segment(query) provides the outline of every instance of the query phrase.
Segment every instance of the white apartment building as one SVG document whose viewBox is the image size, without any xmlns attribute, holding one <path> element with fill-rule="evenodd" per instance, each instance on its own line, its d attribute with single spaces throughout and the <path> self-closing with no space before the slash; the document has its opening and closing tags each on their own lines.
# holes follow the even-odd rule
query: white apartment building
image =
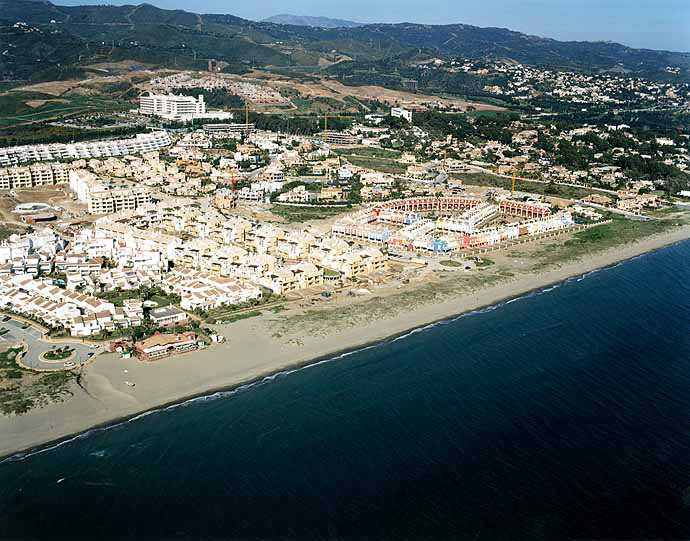
<svg viewBox="0 0 690 541">
<path fill-rule="evenodd" d="M 67 144 L 52 144 L 30 145 L 2 148 L 0 150 L 0 166 L 9 166 L 32 162 L 96 158 L 135 154 L 159 150 L 172 144 L 170 137 L 166 131 L 155 131 L 150 133 L 138 134 L 135 138 L 112 140 L 106 140 Z"/>
<path fill-rule="evenodd" d="M 91 172 L 84 170 L 77 170 L 69 172 L 69 179 L 70 189 L 76 194 L 78 199 L 88 205 L 88 212 L 92 214 L 108 214 L 125 210 L 132 210 L 152 202 L 151 193 L 148 188 L 139 185 L 131 186 L 118 185 L 108 181 L 104 182 Z"/>
<path fill-rule="evenodd" d="M 206 106 L 203 95 L 199 95 L 197 99 L 190 96 L 186 96 L 170 94 L 165 95 L 149 93 L 151 94 L 139 97 L 140 101 L 139 113 L 147 115 L 156 115 L 164 118 L 179 119 L 201 115 L 206 112 Z"/>
<path fill-rule="evenodd" d="M 402 118 L 411 123 L 412 121 L 412 111 L 407 110 L 403 108 L 393 107 L 395 108 L 391 108 L 391 116 L 393 117 Z"/>
<path fill-rule="evenodd" d="M 271 165 L 267 167 L 264 171 L 262 175 L 262 180 L 270 182 L 278 182 L 282 183 L 285 179 L 285 176 L 283 170 L 277 167 Z"/>
<path fill-rule="evenodd" d="M 56 163 L 50 164 L 39 164 L 28 167 L 13 167 L 0 169 L 0 190 L 4 190 L 18 188 L 26 188 L 38 186 L 49 185 L 68 182 L 69 178 L 69 169 L 66 164 Z"/>
</svg>

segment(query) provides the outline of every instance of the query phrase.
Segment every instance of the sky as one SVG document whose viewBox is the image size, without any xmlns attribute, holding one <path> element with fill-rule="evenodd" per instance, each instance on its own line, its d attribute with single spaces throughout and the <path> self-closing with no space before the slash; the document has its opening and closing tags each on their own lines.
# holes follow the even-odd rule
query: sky
<svg viewBox="0 0 690 541">
<path fill-rule="evenodd" d="M 177 8 L 198 13 L 227 13 L 249 19 L 258 20 L 278 14 L 325 16 L 362 22 L 412 22 L 428 24 L 464 23 L 479 26 L 490 26 L 506 28 L 530 34 L 562 40 L 613 41 L 634 47 L 690 52 L 690 0 L 420 0 L 262 0 L 251 2 L 231 2 L 227 0 L 53 0 L 55 4 L 68 5 L 93 4 L 137 4 L 145 1 L 162 8 L 170 9 Z"/>
</svg>

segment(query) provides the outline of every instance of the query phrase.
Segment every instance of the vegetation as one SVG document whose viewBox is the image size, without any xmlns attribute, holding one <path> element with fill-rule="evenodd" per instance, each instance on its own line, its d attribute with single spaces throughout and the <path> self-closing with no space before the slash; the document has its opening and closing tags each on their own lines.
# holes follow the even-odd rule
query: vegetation
<svg viewBox="0 0 690 541">
<path fill-rule="evenodd" d="M 276 114 L 258 113 L 251 111 L 249 113 L 249 122 L 254 123 L 257 129 L 300 135 L 316 135 L 322 131 L 324 122 L 323 117 L 315 114 L 301 116 L 281 114 Z M 352 122 L 350 118 L 342 116 L 335 116 L 328 119 L 328 126 L 329 130 L 336 130 L 340 131 L 348 128 Z"/>
<path fill-rule="evenodd" d="M 96 113 L 106 111 L 120 110 L 127 106 L 114 97 L 104 94 L 98 97 L 75 94 L 66 94 L 58 96 L 33 92 L 13 91 L 0 96 L 0 127 L 32 123 L 44 122 L 50 119 L 63 121 L 70 117 L 86 113 Z M 74 139 L 81 140 L 88 137 L 88 131 L 44 124 L 39 124 L 42 130 L 51 132 L 55 137 L 65 136 L 65 141 Z M 17 129 L 15 132 L 3 130 L 2 134 L 7 137 L 12 136 L 19 140 L 26 130 Z M 92 130 L 101 136 L 116 133 L 118 129 L 110 130 Z M 32 142 L 41 142 L 40 132 Z M 71 139 L 67 139 L 67 134 L 72 135 Z M 124 127 L 119 130 L 127 131 Z M 56 142 L 53 138 L 49 142 Z"/>
<path fill-rule="evenodd" d="M 44 358 L 49 361 L 57 361 L 66 359 L 70 357 L 73 353 L 75 349 L 64 346 L 65 347 L 60 347 L 50 350 L 43 355 Z"/>
<path fill-rule="evenodd" d="M 16 361 L 17 357 L 21 352 L 22 348 L 14 348 L 0 353 L 0 413 L 7 415 L 24 413 L 35 407 L 43 405 L 49 402 L 62 400 L 72 393 L 69 389 L 70 383 L 77 377 L 72 371 L 59 371 L 48 373 L 37 373 L 20 367 Z"/>
<path fill-rule="evenodd" d="M 460 95 L 490 99 L 479 76 L 470 73 L 429 70 L 410 61 L 431 56 L 475 58 L 503 58 L 508 50 L 511 59 L 524 64 L 592 71 L 623 69 L 633 74 L 664 77 L 664 66 L 688 67 L 688 54 L 630 48 L 611 42 L 563 42 L 531 36 L 501 28 L 480 28 L 462 24 L 440 25 L 405 24 L 381 26 L 375 24 L 352 28 L 322 28 L 257 22 L 221 14 L 198 15 L 181 10 L 165 10 L 146 4 L 138 6 L 65 6 L 29 0 L 0 0 L 4 21 L 1 29 L 6 41 L 15 45 L 0 60 L 0 71 L 9 79 L 55 80 L 81 77 L 89 63 L 128 59 L 178 69 L 204 69 L 208 58 L 221 59 L 229 64 L 223 71 L 240 72 L 254 66 L 268 66 L 273 69 L 315 67 L 324 51 L 334 50 L 357 59 L 332 65 L 328 72 L 348 84 L 377 84 L 402 89 L 406 80 L 415 79 L 424 92 L 451 92 Z M 294 46 L 287 52 L 268 45 L 275 42 L 289 43 Z M 10 21 L 23 21 L 38 28 L 14 27 Z"/>
<path fill-rule="evenodd" d="M 363 157 L 379 158 L 393 160 L 400 158 L 401 152 L 393 150 L 384 149 L 376 147 L 364 146 L 357 147 L 348 147 L 347 149 L 337 148 L 333 151 L 338 155 L 346 157 L 354 156 Z"/>
<path fill-rule="evenodd" d="M 65 143 L 101 139 L 109 137 L 126 137 L 138 133 L 142 130 L 136 127 L 118 128 L 99 130 L 87 130 L 71 127 L 52 125 L 44 122 L 21 125 L 10 127 L 2 127 L 2 125 L 26 122 L 26 118 L 4 117 L 0 114 L 0 146 L 8 146 L 49 143 Z"/>
<path fill-rule="evenodd" d="M 18 227 L 6 224 L 0 224 L 0 241 L 6 240 L 8 238 L 13 234 L 22 232 Z"/>
<path fill-rule="evenodd" d="M 222 324 L 228 324 L 236 322 L 242 320 L 254 317 L 261 316 L 263 312 L 257 311 L 248 311 L 250 312 L 245 312 L 238 314 L 231 315 L 227 316 L 222 319 L 217 321 L 217 323 Z"/>
<path fill-rule="evenodd" d="M 546 195 L 571 199 L 580 199 L 594 193 L 602 193 L 596 190 L 585 188 L 567 186 L 554 183 L 534 182 L 527 180 L 516 180 L 515 187 L 516 191 L 526 191 L 537 194 Z M 451 175 L 455 178 L 461 179 L 466 184 L 471 185 L 496 187 L 510 190 L 512 187 L 512 179 L 486 173 L 461 173 Z"/>
<path fill-rule="evenodd" d="M 675 226 L 678 221 L 667 219 L 632 220 L 613 214 L 609 217 L 612 222 L 586 229 L 575 233 L 572 238 L 561 243 L 549 243 L 534 254 L 535 262 L 532 267 L 534 271 L 580 258 L 593 253 L 636 241 L 649 236 L 667 231 Z"/>
<path fill-rule="evenodd" d="M 311 207 L 307 207 L 283 205 L 273 205 L 271 209 L 272 213 L 284 219 L 289 222 L 301 222 L 329 218 L 349 210 L 342 207 L 329 206 L 324 204 Z"/>
<path fill-rule="evenodd" d="M 240 108 L 245 106 L 245 102 L 242 98 L 223 89 L 207 90 L 203 88 L 184 88 L 176 91 L 179 94 L 196 97 L 203 95 L 207 107 L 214 108 Z"/>
<path fill-rule="evenodd" d="M 246 313 L 248 309 L 252 308 L 280 302 L 286 300 L 282 297 L 274 294 L 270 289 L 260 286 L 262 290 L 262 297 L 259 299 L 253 299 L 247 302 L 229 305 L 223 305 L 208 311 L 196 310 L 195 313 L 209 323 L 219 323 L 226 322 L 229 316 L 239 316 L 238 312 Z"/>
<path fill-rule="evenodd" d="M 151 301 L 156 302 L 159 307 L 174 304 L 179 304 L 180 300 L 179 295 L 172 294 L 168 294 L 161 288 L 157 286 L 149 287 L 143 286 L 137 289 L 127 290 L 123 290 L 119 288 L 109 291 L 98 293 L 98 297 L 112 303 L 116 306 L 123 306 L 126 299 L 137 299 L 142 301 Z"/>
<path fill-rule="evenodd" d="M 366 157 L 351 155 L 346 155 L 347 159 L 353 166 L 372 169 L 385 173 L 394 174 L 401 174 L 405 173 L 407 169 L 406 165 L 399 163 L 397 160 L 393 159 L 378 157 Z"/>
</svg>

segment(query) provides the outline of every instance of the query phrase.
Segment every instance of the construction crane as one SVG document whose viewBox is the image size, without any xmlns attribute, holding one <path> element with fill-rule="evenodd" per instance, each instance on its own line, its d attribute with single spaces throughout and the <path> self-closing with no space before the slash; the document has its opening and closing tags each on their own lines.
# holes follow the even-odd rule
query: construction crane
<svg viewBox="0 0 690 541">
<path fill-rule="evenodd" d="M 325 145 L 326 142 L 327 136 L 328 116 L 328 112 L 326 110 L 324 113 L 324 129 L 322 133 L 322 141 Z"/>
<path fill-rule="evenodd" d="M 323 142 L 326 142 L 326 140 L 328 129 L 328 122 L 329 112 L 325 110 L 324 115 L 324 128 L 322 134 L 322 138 Z M 331 117 L 342 118 L 349 118 L 349 116 L 345 115 L 331 114 Z"/>
<path fill-rule="evenodd" d="M 246 102 L 244 107 L 240 107 L 228 108 L 225 110 L 236 111 L 244 111 L 245 113 L 245 128 L 248 132 L 249 128 L 249 106 Z"/>
</svg>

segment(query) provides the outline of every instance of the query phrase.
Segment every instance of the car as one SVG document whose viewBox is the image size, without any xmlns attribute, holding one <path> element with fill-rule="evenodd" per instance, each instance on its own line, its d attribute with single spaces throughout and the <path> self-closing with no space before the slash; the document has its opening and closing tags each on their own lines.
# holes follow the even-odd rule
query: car
<svg viewBox="0 0 690 541">
<path fill-rule="evenodd" d="M 93 344 L 89 346 L 90 349 L 94 349 L 98 348 L 98 345 Z"/>
<path fill-rule="evenodd" d="M 87 358 L 90 358 L 95 355 L 94 354 L 93 352 L 89 352 L 87 355 Z"/>
<path fill-rule="evenodd" d="M 6 316 L 2 318 L 2 322 L 5 322 L 10 321 L 11 318 L 8 316 Z"/>
<path fill-rule="evenodd" d="M 72 368 L 76 366 L 74 362 L 72 361 L 67 361 L 63 363 L 64 368 Z"/>
</svg>

